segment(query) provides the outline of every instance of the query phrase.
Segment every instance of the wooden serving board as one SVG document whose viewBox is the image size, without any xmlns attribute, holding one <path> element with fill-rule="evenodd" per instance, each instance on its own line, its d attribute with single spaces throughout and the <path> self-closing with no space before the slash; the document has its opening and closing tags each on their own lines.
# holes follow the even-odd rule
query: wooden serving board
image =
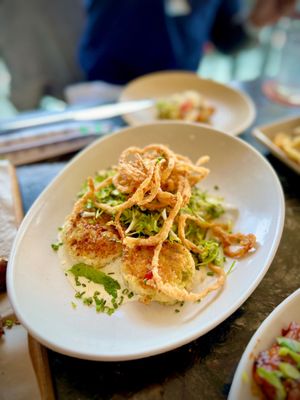
<svg viewBox="0 0 300 400">
<path fill-rule="evenodd" d="M 31 336 L 28 333 L 28 345 L 31 358 L 38 382 L 42 400 L 55 400 L 54 390 L 48 360 L 47 349 Z M 11 183 L 12 197 L 14 201 L 14 207 L 16 222 L 17 226 L 19 226 L 23 218 L 23 210 L 21 197 L 16 173 L 15 168 L 8 161 L 8 167 Z"/>
</svg>

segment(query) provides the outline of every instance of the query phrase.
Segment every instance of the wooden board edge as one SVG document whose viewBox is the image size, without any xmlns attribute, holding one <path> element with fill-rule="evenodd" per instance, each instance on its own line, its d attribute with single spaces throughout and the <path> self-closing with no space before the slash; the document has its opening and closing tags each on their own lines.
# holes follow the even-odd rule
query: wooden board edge
<svg viewBox="0 0 300 400">
<path fill-rule="evenodd" d="M 47 349 L 37 341 L 30 335 L 28 335 L 28 345 L 31 358 L 33 362 L 33 367 L 35 371 L 37 378 L 41 395 L 42 400 L 55 400 L 55 397 L 52 380 L 47 351 Z"/>
</svg>

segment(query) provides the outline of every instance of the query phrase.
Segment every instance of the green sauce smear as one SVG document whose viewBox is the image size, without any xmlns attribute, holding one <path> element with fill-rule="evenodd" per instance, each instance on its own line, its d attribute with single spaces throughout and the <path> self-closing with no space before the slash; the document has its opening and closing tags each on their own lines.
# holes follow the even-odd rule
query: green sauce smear
<svg viewBox="0 0 300 400">
<path fill-rule="evenodd" d="M 109 294 L 114 298 L 118 297 L 117 296 L 117 291 L 121 288 L 119 283 L 108 275 L 101 271 L 89 265 L 82 263 L 74 264 L 69 271 L 76 277 L 84 277 L 93 282 L 103 285 L 105 290 Z"/>
</svg>

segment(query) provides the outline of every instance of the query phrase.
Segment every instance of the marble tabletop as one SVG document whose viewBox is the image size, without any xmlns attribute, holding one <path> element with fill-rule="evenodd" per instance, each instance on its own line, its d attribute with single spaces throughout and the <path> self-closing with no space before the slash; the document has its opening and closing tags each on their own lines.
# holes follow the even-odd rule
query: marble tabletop
<svg viewBox="0 0 300 400">
<path fill-rule="evenodd" d="M 269 161 L 278 175 L 284 190 L 286 209 L 286 216 L 282 238 L 276 255 L 266 275 L 258 287 L 243 305 L 225 321 L 208 333 L 194 341 L 175 350 L 159 355 L 134 361 L 122 362 L 95 362 L 76 359 L 49 350 L 49 361 L 57 398 L 59 400 L 123 399 L 140 400 L 170 400 L 189 399 L 202 400 L 226 399 L 229 391 L 236 367 L 248 342 L 255 331 L 272 310 L 289 295 L 300 287 L 300 265 L 299 258 L 300 236 L 300 181 L 299 176 L 266 151 L 251 135 L 252 126 L 248 131 L 242 134 L 241 138 L 256 147 Z M 35 199 L 64 166 L 70 157 L 66 156 L 63 160 L 48 160 L 42 163 L 20 166 L 17 170 L 25 213 Z M 254 125 L 259 125 L 293 115 L 300 115 L 300 109 L 276 104 L 265 98 L 261 91 L 261 80 L 233 84 L 248 93 L 254 101 L 257 108 L 257 115 Z"/>
</svg>

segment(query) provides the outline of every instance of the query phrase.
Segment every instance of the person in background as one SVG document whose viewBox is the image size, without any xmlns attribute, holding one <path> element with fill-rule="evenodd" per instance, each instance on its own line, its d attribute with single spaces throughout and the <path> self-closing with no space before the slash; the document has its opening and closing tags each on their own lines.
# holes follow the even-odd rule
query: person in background
<svg viewBox="0 0 300 400">
<path fill-rule="evenodd" d="M 136 77 L 156 71 L 167 70 L 185 70 L 196 71 L 199 65 L 205 44 L 210 42 L 219 50 L 225 53 L 229 53 L 235 51 L 243 46 L 247 40 L 247 36 L 244 25 L 240 18 L 241 6 L 241 0 L 85 0 L 87 15 L 87 23 L 80 43 L 79 60 L 88 80 L 100 80 L 116 84 L 125 84 Z M 295 4 L 295 0 L 257 0 L 249 19 L 255 26 L 260 27 L 276 22 L 280 17 L 289 13 Z"/>
</svg>

